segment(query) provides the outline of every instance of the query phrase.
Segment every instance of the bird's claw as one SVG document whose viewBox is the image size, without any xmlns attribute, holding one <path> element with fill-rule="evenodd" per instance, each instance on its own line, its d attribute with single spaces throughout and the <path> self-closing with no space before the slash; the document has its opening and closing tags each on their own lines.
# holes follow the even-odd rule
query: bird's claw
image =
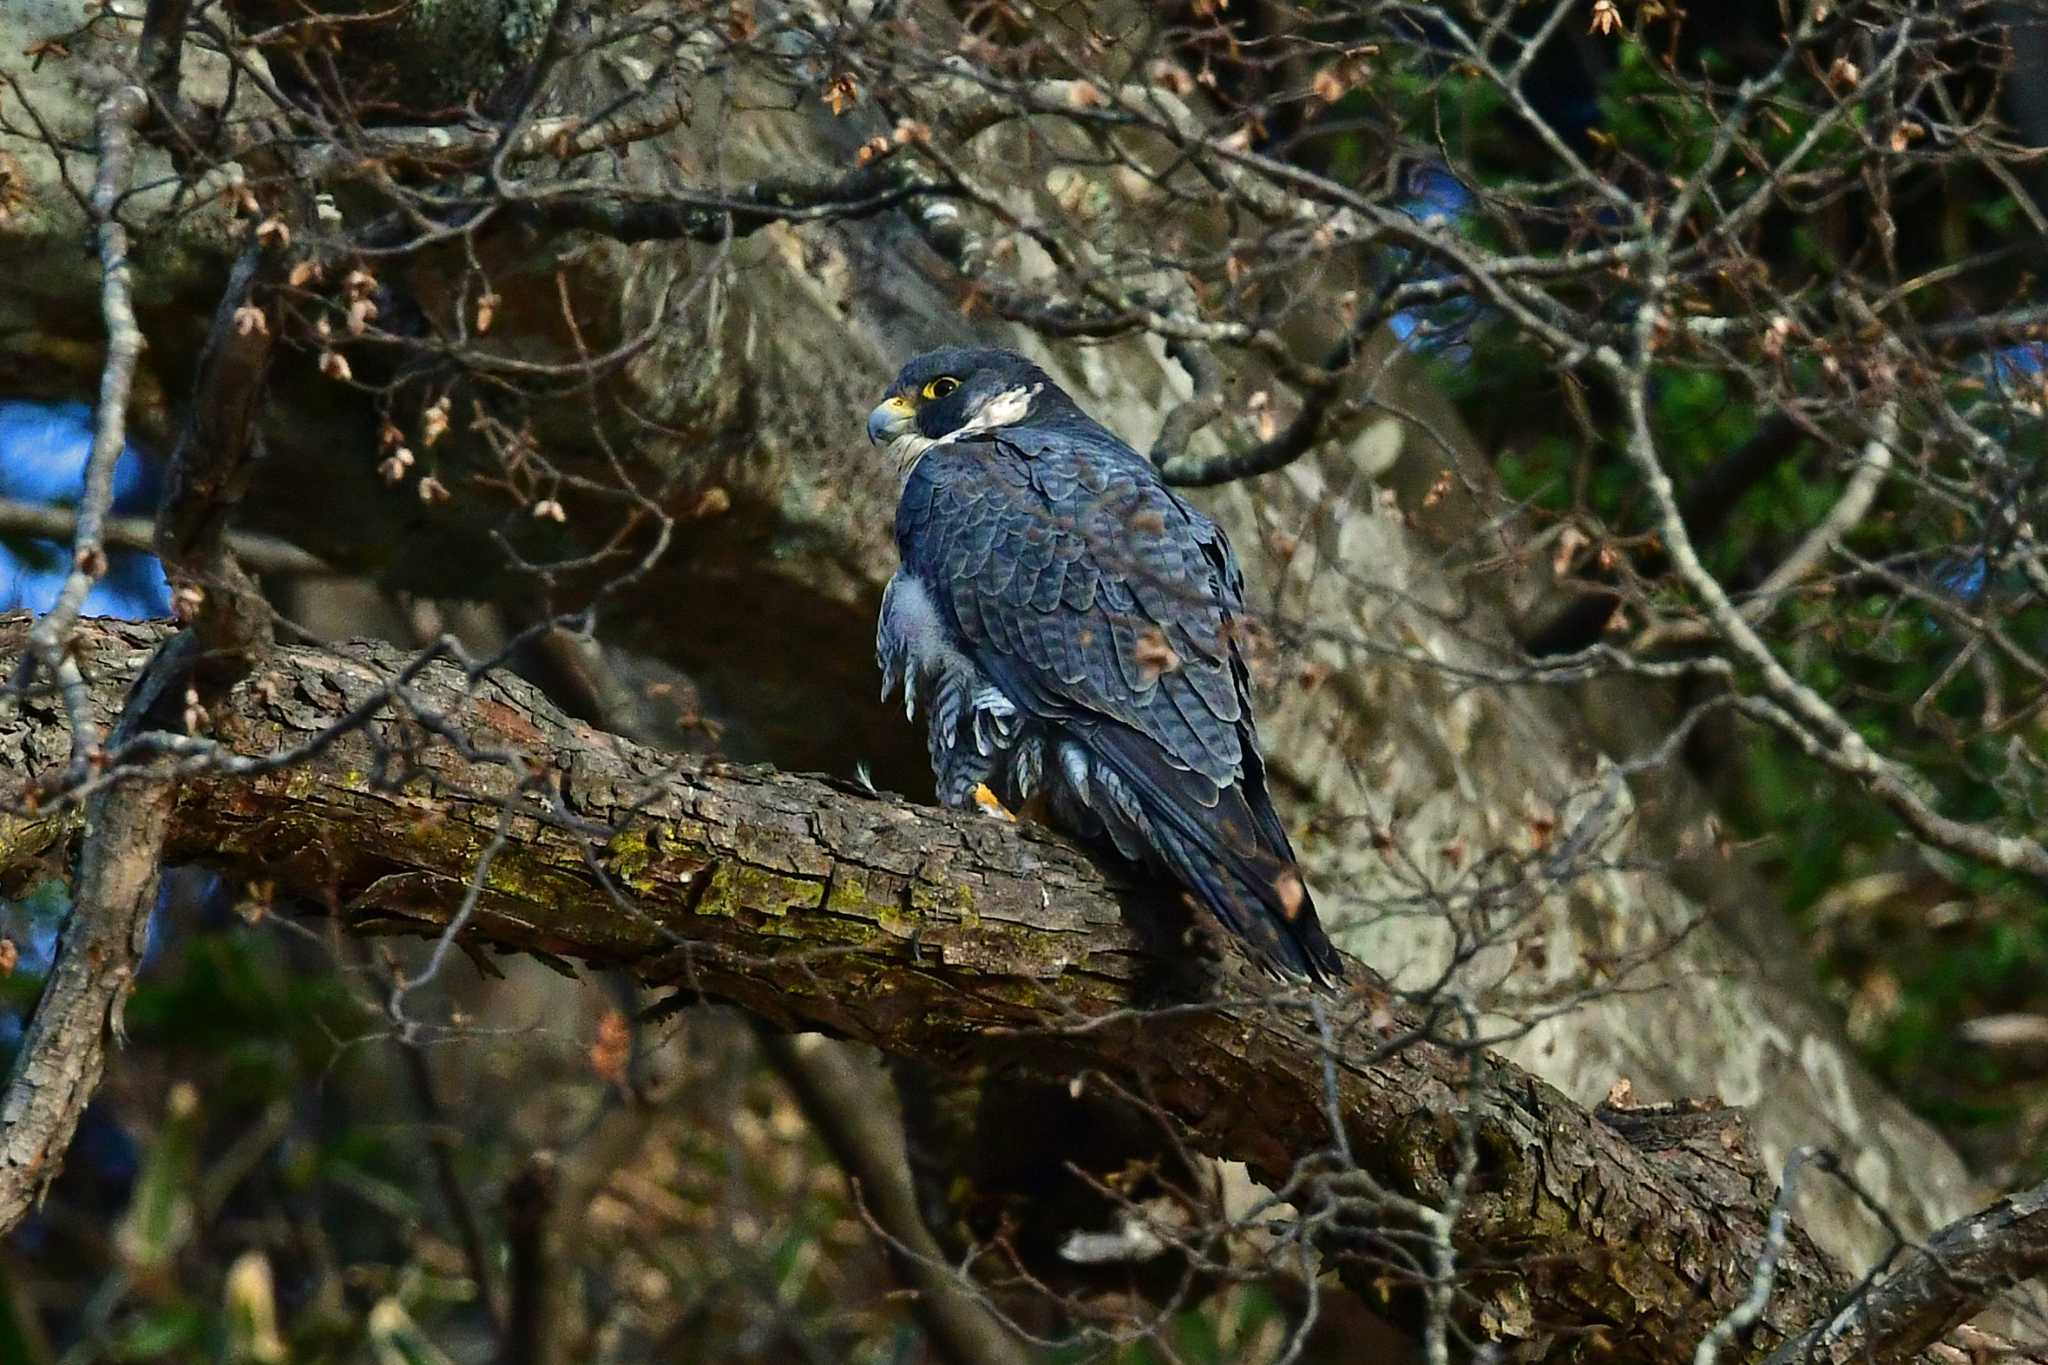
<svg viewBox="0 0 2048 1365">
<path fill-rule="evenodd" d="M 1001 801 L 987 784 L 981 783 L 975 787 L 972 796 L 975 805 L 983 815 L 1009 822 L 1015 823 L 1017 818 Z"/>
</svg>

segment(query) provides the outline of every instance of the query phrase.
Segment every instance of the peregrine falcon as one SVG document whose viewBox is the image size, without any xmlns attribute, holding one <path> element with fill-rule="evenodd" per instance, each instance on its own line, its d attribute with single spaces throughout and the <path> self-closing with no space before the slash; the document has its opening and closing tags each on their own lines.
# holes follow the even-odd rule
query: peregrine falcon
<svg viewBox="0 0 2048 1365">
<path fill-rule="evenodd" d="M 867 421 L 870 440 L 894 454 L 905 479 L 895 522 L 901 566 L 885 590 L 876 642 L 885 699 L 900 686 L 908 717 L 925 701 L 929 752 L 942 804 L 1043 809 L 1055 827 L 1169 875 L 1270 969 L 1327 984 L 1342 976 L 1342 963 L 1320 925 L 1287 836 L 1269 797 L 1250 704 L 1241 571 L 1221 529 L 1169 489 L 1146 458 L 1085 414 L 1037 365 L 1003 349 L 942 349 L 911 359 Z"/>
</svg>

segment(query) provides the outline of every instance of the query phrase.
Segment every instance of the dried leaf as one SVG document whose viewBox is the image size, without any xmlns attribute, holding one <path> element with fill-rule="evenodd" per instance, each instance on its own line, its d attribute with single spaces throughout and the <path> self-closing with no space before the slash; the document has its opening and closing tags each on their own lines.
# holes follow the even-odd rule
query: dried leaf
<svg viewBox="0 0 2048 1365">
<path fill-rule="evenodd" d="M 422 433 L 423 443 L 430 447 L 446 432 L 449 426 L 450 398 L 446 395 L 424 409 L 422 416 Z"/>
<path fill-rule="evenodd" d="M 1148 681 L 1154 680 L 1162 674 L 1178 668 L 1182 661 L 1159 629 L 1153 628 L 1138 638 L 1132 653 Z"/>
<path fill-rule="evenodd" d="M 1311 79 L 1311 89 L 1315 96 L 1325 104 L 1334 104 L 1352 90 L 1364 84 L 1370 75 L 1369 57 L 1377 55 L 1379 49 L 1373 45 L 1364 45 L 1347 51 L 1339 59 L 1320 69 Z"/>
<path fill-rule="evenodd" d="M 235 913 L 247 923 L 253 925 L 259 923 L 269 915 L 274 904 L 276 884 L 274 880 L 252 880 L 246 884 L 244 894 L 234 907 Z"/>
<path fill-rule="evenodd" d="M 835 117 L 841 116 L 850 108 L 859 102 L 860 94 L 858 82 L 851 73 L 841 72 L 830 79 L 823 94 L 823 99 Z"/>
<path fill-rule="evenodd" d="M 1560 534 L 1555 545 L 1551 561 L 1553 577 L 1563 578 L 1569 571 L 1579 551 L 1589 543 L 1589 538 L 1577 526 L 1567 526 Z"/>
<path fill-rule="evenodd" d="M 1289 922 L 1294 921 L 1300 914 L 1306 899 L 1306 892 L 1302 880 L 1297 872 L 1290 870 L 1281 874 L 1275 881 L 1275 890 L 1280 900 L 1282 917 Z"/>
<path fill-rule="evenodd" d="M 631 1055 L 632 1034 L 631 1027 L 621 1010 L 611 1009 L 599 1019 L 596 1036 L 587 1053 L 593 1072 L 610 1085 L 623 1085 Z"/>
<path fill-rule="evenodd" d="M 1195 78 L 1185 67 L 1175 62 L 1162 58 L 1154 61 L 1147 67 L 1147 75 L 1154 84 L 1174 95 L 1184 97 L 1192 93 L 1196 86 Z"/>
</svg>

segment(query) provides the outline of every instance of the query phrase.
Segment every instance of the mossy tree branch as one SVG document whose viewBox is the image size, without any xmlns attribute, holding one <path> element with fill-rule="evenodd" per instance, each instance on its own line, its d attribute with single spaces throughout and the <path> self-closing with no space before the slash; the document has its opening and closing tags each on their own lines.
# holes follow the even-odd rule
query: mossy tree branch
<svg viewBox="0 0 2048 1365">
<path fill-rule="evenodd" d="M 1102 1082 L 1150 1097 L 1203 1151 L 1240 1161 L 1307 1210 L 1351 1196 L 1348 1210 L 1320 1215 L 1320 1246 L 1358 1291 L 1387 1298 L 1384 1262 L 1366 1253 L 1391 1208 L 1441 1207 L 1468 1130 L 1478 1158 L 1454 1233 L 1463 1289 L 1490 1329 L 1552 1359 L 1679 1359 L 1750 1291 L 1773 1193 L 1731 1126 L 1656 1142 L 1592 1114 L 1506 1060 L 1439 1042 L 1439 1026 L 1359 967 L 1351 995 L 1324 1008 L 1330 1033 L 1255 978 L 1222 968 L 1219 1003 L 1162 1009 L 1135 924 L 1183 922 L 1156 893 L 1118 883 L 1053 835 L 869 795 L 816 779 L 681 761 L 567 719 L 525 684 L 440 663 L 410 670 L 397 650 L 363 645 L 343 652 L 279 648 L 213 712 L 215 746 L 186 742 L 168 759 L 183 766 L 168 835 L 169 857 L 213 864 L 339 914 L 356 931 L 437 933 L 460 913 L 470 946 L 551 953 L 629 969 L 650 983 L 733 1003 L 782 1029 L 830 1031 L 947 1069 L 997 1058 L 1060 1081 Z M 1760 1356 L 1832 1312 L 1847 1279 L 1796 1228 L 1784 1246 L 1771 1303 L 1740 1355 Z M 169 629 L 161 625 L 85 622 L 76 652 L 100 712 L 115 714 L 130 677 Z M 65 762 L 65 730 L 54 708 L 25 705 L 0 727 L 0 767 L 28 778 Z M 0 869 L 59 845 L 71 823 L 64 813 L 0 804 Z M 23 646 L 27 618 L 0 618 L 0 655 Z"/>
</svg>

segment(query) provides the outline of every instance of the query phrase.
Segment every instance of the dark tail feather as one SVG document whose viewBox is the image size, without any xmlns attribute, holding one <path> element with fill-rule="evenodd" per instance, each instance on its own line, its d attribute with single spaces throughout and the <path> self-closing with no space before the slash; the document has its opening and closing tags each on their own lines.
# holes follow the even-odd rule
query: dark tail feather
<svg viewBox="0 0 2048 1365">
<path fill-rule="evenodd" d="M 1263 774 L 1254 766 L 1243 786 L 1225 788 L 1213 808 L 1196 799 L 1215 789 L 1203 778 L 1174 768 L 1146 742 L 1122 742 L 1123 737 L 1097 733 L 1096 753 L 1134 790 L 1152 824 L 1152 844 L 1160 861 L 1229 931 L 1246 941 L 1265 962 L 1285 973 L 1329 985 L 1343 979 L 1343 964 L 1321 925 L 1290 846 L 1263 788 Z"/>
</svg>

